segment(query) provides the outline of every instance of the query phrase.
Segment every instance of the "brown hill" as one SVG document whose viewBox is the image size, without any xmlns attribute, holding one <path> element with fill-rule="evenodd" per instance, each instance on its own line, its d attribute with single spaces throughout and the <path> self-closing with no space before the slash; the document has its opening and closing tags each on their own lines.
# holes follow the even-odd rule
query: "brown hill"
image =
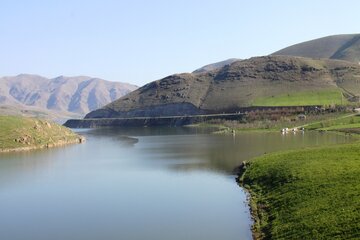
<svg viewBox="0 0 360 240">
<path fill-rule="evenodd" d="M 342 91 L 350 99 L 360 95 L 360 65 L 348 62 L 335 60 L 317 60 L 299 57 L 283 56 L 268 56 L 252 58 L 247 60 L 237 61 L 218 70 L 198 73 L 188 73 L 172 75 L 160 80 L 152 82 L 109 104 L 102 108 L 89 113 L 86 118 L 126 117 L 149 116 L 164 116 L 235 111 L 239 108 L 260 105 L 267 105 L 270 101 L 276 102 L 272 105 L 311 105 L 336 103 L 334 97 L 338 97 L 338 101 L 342 101 Z"/>
<path fill-rule="evenodd" d="M 360 34 L 345 34 L 343 35 L 337 35 L 325 37 L 301 43 L 285 48 L 274 53 L 271 55 L 282 55 L 297 56 L 313 58 L 323 58 L 344 60 L 359 63 L 360 61 Z"/>
</svg>

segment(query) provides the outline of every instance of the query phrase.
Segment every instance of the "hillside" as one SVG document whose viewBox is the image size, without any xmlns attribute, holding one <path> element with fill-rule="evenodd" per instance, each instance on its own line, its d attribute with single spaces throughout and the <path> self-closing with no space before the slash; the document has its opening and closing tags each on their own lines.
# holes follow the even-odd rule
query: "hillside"
<svg viewBox="0 0 360 240">
<path fill-rule="evenodd" d="M 206 65 L 200 68 L 192 72 L 194 73 L 203 73 L 205 72 L 217 70 L 236 61 L 239 61 L 240 59 L 235 58 L 232 58 L 222 61 Z"/>
<path fill-rule="evenodd" d="M 268 56 L 251 58 L 247 60 L 236 61 L 217 70 L 200 73 L 187 73 L 172 75 L 157 81 L 152 82 L 102 108 L 89 113 L 85 118 L 124 117 L 147 116 L 164 116 L 206 113 L 214 113 L 234 111 L 240 108 L 252 106 L 263 106 L 272 99 L 274 105 L 314 105 L 342 103 L 347 101 L 342 94 L 350 101 L 360 95 L 360 65 L 344 61 L 322 59 L 318 60 L 298 57 L 284 56 Z"/>
<path fill-rule="evenodd" d="M 80 116 L 90 111 L 103 106 L 136 89 L 137 87 L 131 84 L 116 82 L 112 82 L 100 79 L 83 76 L 75 77 L 70 77 L 60 76 L 52 79 L 48 79 L 37 75 L 22 74 L 14 77 L 4 77 L 0 78 L 0 110 L 2 114 L 22 111 L 37 112 L 41 115 L 58 116 L 68 116 L 75 115 Z"/>
<path fill-rule="evenodd" d="M 353 62 L 360 63 L 360 34 L 346 34 L 344 35 L 337 35 L 325 37 L 301 43 L 285 48 L 274 53 L 271 55 L 282 55 L 297 56 L 313 58 L 323 58 L 344 60 Z"/>
<path fill-rule="evenodd" d="M 54 123 L 48 121 L 37 119 L 20 117 L 18 116 L 0 116 L 0 152 L 4 152 L 28 150 L 42 148 L 46 148 L 74 143 L 80 143 L 85 140 L 80 136 L 74 133 L 69 129 Z"/>
</svg>

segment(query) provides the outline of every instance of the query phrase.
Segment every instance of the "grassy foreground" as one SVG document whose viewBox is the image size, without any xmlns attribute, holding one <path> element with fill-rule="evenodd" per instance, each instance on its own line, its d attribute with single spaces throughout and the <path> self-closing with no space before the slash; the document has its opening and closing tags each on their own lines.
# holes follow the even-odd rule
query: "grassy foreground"
<svg viewBox="0 0 360 240">
<path fill-rule="evenodd" d="M 240 181 L 251 192 L 251 206 L 255 219 L 254 231 L 256 239 L 360 239 L 360 143 L 286 152 L 266 155 L 253 160 L 249 163 Z"/>
<path fill-rule="evenodd" d="M 14 151 L 27 150 L 39 148 L 50 147 L 72 143 L 83 141 L 82 137 L 74 133 L 69 129 L 54 123 L 44 120 L 14 116 L 0 116 L 0 152 Z"/>
</svg>

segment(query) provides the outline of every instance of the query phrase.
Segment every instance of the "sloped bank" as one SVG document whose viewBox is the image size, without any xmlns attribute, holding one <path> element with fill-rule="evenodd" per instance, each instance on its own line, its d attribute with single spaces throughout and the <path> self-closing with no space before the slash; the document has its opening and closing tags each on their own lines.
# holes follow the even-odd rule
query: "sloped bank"
<svg viewBox="0 0 360 240">
<path fill-rule="evenodd" d="M 84 137 L 80 136 L 80 137 L 74 139 L 68 140 L 61 140 L 57 142 L 34 146 L 29 146 L 12 148 L 8 148 L 0 149 L 0 153 L 18 152 L 23 151 L 28 151 L 32 150 L 49 148 L 65 146 L 65 145 L 76 144 L 82 143 L 86 141 Z"/>
<path fill-rule="evenodd" d="M 250 205 L 255 222 L 253 227 L 254 239 L 360 239 L 360 211 L 359 207 L 360 191 L 360 143 L 333 146 L 277 153 L 262 156 L 242 165 L 238 170 L 239 176 L 238 180 L 241 185 L 250 191 Z"/>
<path fill-rule="evenodd" d="M 85 138 L 73 132 L 69 129 L 49 121 L 38 119 L 15 116 L 0 116 L 0 153 L 9 152 L 25 151 L 45 148 L 49 148 L 71 144 L 81 143 L 85 142 Z"/>
</svg>

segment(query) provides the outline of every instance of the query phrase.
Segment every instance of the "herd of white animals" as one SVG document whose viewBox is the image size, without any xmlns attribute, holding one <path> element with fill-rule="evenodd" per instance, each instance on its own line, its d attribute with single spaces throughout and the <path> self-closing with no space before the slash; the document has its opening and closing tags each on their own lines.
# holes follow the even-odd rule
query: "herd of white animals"
<svg viewBox="0 0 360 240">
<path fill-rule="evenodd" d="M 284 133 L 282 134 L 290 132 L 294 132 L 294 133 L 299 131 L 303 132 L 304 130 L 304 128 L 302 127 L 300 128 L 290 128 L 292 129 L 288 128 L 285 128 L 281 129 L 281 133 Z"/>
</svg>

